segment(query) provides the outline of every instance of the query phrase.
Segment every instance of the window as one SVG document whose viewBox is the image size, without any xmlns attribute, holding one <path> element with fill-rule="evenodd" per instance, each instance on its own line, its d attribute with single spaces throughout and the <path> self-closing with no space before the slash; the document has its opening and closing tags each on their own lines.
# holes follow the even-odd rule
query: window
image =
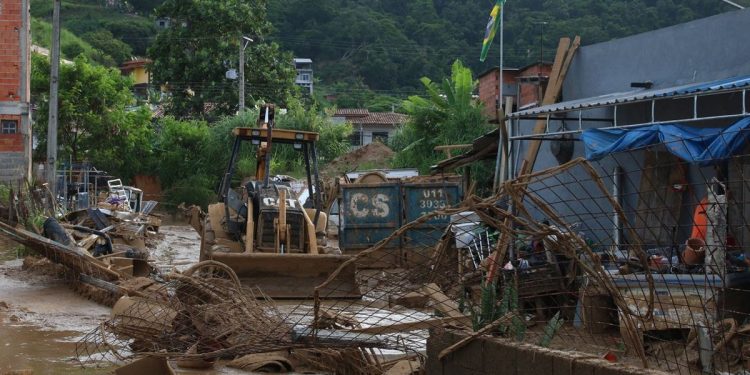
<svg viewBox="0 0 750 375">
<path fill-rule="evenodd" d="M 373 141 L 377 140 L 384 144 L 387 144 L 388 140 L 389 133 L 387 132 L 373 132 L 372 135 Z"/>
<path fill-rule="evenodd" d="M 362 145 L 361 133 L 358 131 L 354 131 L 350 136 L 351 145 L 355 146 L 359 146 Z"/>
<path fill-rule="evenodd" d="M 16 134 L 18 130 L 18 121 L 16 120 L 1 120 L 0 122 L 1 126 L 0 130 L 1 134 Z"/>
<path fill-rule="evenodd" d="M 303 81 L 310 81 L 310 75 L 308 74 L 302 74 L 301 76 Z"/>
</svg>

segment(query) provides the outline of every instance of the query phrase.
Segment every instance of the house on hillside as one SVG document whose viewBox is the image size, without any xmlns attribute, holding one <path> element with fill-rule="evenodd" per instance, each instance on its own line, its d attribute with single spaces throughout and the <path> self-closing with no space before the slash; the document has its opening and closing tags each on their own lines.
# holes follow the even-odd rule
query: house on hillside
<svg viewBox="0 0 750 375">
<path fill-rule="evenodd" d="M 119 67 L 122 75 L 129 76 L 134 80 L 133 91 L 136 96 L 142 98 L 148 98 L 148 89 L 151 81 L 150 78 L 150 73 L 147 69 L 148 64 L 152 63 L 150 59 L 142 58 L 134 58 L 134 59 L 124 62 Z"/>
<path fill-rule="evenodd" d="M 294 62 L 295 68 L 297 72 L 297 76 L 295 80 L 295 84 L 301 87 L 311 95 L 312 95 L 313 91 L 313 75 L 312 60 L 308 58 L 294 58 Z"/>
<path fill-rule="evenodd" d="M 371 143 L 376 140 L 386 143 L 398 127 L 406 123 L 408 116 L 399 113 L 391 112 L 370 112 L 369 110 L 360 108 L 344 108 L 336 110 L 332 120 L 339 122 L 348 122 L 352 124 L 353 130 L 351 137 L 351 143 L 353 147 L 360 147 Z"/>
<path fill-rule="evenodd" d="M 2 3 L 2 17 L 0 17 L 0 29 L 4 30 L 3 41 L 0 55 L 0 182 L 5 182 L 29 180 L 31 176 L 31 152 L 32 148 L 30 96 L 30 59 L 29 2 L 25 0 L 7 0 Z"/>
</svg>

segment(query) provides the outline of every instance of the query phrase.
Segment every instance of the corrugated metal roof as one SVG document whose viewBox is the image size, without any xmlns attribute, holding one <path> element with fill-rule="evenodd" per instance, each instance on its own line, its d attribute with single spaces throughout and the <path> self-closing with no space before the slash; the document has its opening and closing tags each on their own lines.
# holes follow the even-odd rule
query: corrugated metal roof
<svg viewBox="0 0 750 375">
<path fill-rule="evenodd" d="M 626 92 L 614 93 L 593 97 L 562 102 L 512 113 L 511 117 L 515 118 L 571 111 L 572 110 L 587 109 L 628 103 L 654 99 L 703 93 L 738 88 L 742 88 L 750 86 L 750 75 L 748 75 L 701 83 L 696 83 L 666 88 L 657 89 L 635 90 Z"/>
</svg>

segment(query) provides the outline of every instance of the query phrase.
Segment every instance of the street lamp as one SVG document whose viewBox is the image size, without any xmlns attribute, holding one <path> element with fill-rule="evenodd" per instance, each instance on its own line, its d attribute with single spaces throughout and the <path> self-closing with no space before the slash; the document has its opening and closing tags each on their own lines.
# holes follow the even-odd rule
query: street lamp
<svg viewBox="0 0 750 375">
<path fill-rule="evenodd" d="M 244 70 L 245 62 L 244 53 L 249 43 L 254 42 L 252 38 L 245 36 L 241 36 L 239 47 L 239 102 L 238 111 L 240 112 L 244 111 L 245 107 L 245 79 Z"/>
</svg>

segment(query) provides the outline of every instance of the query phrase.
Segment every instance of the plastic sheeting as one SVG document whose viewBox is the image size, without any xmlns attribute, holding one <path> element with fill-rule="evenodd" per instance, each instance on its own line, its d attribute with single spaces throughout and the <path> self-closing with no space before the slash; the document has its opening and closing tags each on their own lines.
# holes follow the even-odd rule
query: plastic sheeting
<svg viewBox="0 0 750 375">
<path fill-rule="evenodd" d="M 699 128 L 678 124 L 651 125 L 635 127 L 624 129 L 588 129 L 582 132 L 582 137 L 585 147 L 585 152 L 587 160 L 598 160 L 610 154 L 620 152 L 638 149 L 653 145 L 664 144 L 668 151 L 688 162 L 703 165 L 708 165 L 725 159 L 742 151 L 750 138 L 750 117 L 746 117 L 725 128 Z"/>
</svg>

